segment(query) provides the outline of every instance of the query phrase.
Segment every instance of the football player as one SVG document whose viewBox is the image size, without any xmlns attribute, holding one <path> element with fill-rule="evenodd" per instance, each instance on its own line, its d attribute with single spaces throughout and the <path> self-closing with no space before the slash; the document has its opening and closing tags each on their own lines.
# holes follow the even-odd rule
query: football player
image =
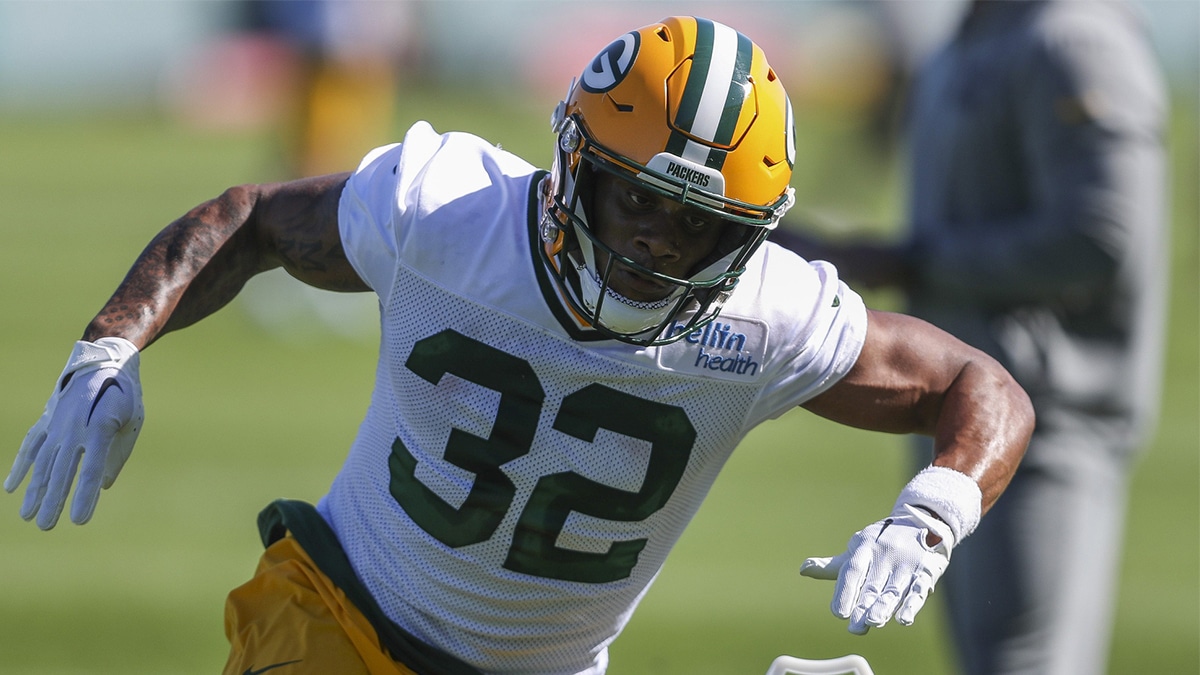
<svg viewBox="0 0 1200 675">
<path fill-rule="evenodd" d="M 376 293 L 380 302 L 381 347 L 373 399 L 340 473 L 318 504 L 276 501 L 258 516 L 265 551 L 254 577 L 229 595 L 226 611 L 230 675 L 279 667 L 281 673 L 604 673 L 609 645 L 621 631 L 735 447 L 753 427 L 798 406 L 846 425 L 935 437 L 937 457 L 902 490 L 891 513 L 852 536 L 844 554 L 804 561 L 802 574 L 836 580 L 832 610 L 855 631 L 913 619 L 959 543 L 1000 495 L 1020 459 L 1034 423 L 1027 396 L 995 361 L 918 319 L 869 310 L 826 263 L 811 263 L 765 240 L 794 199 L 789 185 L 794 157 L 791 109 L 783 86 L 756 43 L 732 28 L 702 18 L 673 17 L 622 35 L 589 63 L 552 116 L 558 147 L 549 173 L 465 132 L 440 134 L 424 121 L 411 126 L 402 142 L 372 150 L 354 172 L 278 184 L 237 186 L 174 221 L 151 242 L 74 349 L 44 413 L 22 444 L 5 487 L 14 491 L 32 469 L 20 515 L 53 528 L 78 473 L 70 519 L 84 524 L 128 457 L 142 421 L 140 352 L 164 334 L 200 320 L 228 302 L 252 275 L 279 266 L 311 286 Z"/>
</svg>

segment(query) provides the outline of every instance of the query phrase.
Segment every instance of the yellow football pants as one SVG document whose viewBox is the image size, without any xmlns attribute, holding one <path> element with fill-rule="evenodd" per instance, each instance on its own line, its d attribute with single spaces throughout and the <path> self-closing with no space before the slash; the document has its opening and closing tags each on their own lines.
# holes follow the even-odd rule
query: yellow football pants
<svg viewBox="0 0 1200 675">
<path fill-rule="evenodd" d="M 382 648 L 376 632 L 366 618 L 320 570 L 293 537 L 289 534 L 268 547 L 261 557 L 254 578 L 228 594 L 225 610 L 225 632 L 232 648 L 223 675 L 256 675 L 269 670 L 271 675 L 337 674 L 342 675 L 416 675 L 413 671 L 392 659 Z"/>
</svg>

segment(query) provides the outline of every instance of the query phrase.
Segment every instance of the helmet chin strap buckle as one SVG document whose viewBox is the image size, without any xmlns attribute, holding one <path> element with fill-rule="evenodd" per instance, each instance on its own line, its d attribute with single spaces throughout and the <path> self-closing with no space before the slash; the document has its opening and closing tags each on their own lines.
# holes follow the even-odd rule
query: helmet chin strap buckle
<svg viewBox="0 0 1200 675">
<path fill-rule="evenodd" d="M 559 147 L 564 153 L 571 154 L 577 151 L 582 144 L 582 136 L 574 119 L 568 118 L 558 124 L 559 142 Z"/>
<path fill-rule="evenodd" d="M 548 210 L 544 210 L 539 225 L 539 234 L 544 243 L 549 244 L 555 242 L 562 230 L 561 226 L 557 222 Z"/>
</svg>

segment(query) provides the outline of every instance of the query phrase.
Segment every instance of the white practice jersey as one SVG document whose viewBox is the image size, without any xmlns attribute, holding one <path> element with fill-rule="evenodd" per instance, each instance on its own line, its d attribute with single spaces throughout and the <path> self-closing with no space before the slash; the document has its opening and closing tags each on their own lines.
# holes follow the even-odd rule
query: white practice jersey
<svg viewBox="0 0 1200 675">
<path fill-rule="evenodd" d="M 347 258 L 380 298 L 381 348 L 373 399 L 346 462 L 318 508 L 337 534 L 353 567 L 386 614 L 414 636 L 487 672 L 602 674 L 607 666 L 607 650 L 648 588 L 734 448 L 751 429 L 824 391 L 852 367 L 865 340 L 866 312 L 861 299 L 837 279 L 831 266 L 806 262 L 770 243 L 759 250 L 716 322 L 664 347 L 637 347 L 581 330 L 561 304 L 537 251 L 538 171 L 522 160 L 466 133 L 437 134 L 427 123 L 417 123 L 400 143 L 370 153 L 345 187 L 338 214 Z"/>
</svg>

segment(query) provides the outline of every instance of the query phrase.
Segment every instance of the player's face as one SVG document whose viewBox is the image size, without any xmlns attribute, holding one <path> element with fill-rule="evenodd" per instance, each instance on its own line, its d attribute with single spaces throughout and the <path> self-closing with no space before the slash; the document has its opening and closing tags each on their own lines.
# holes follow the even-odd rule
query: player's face
<svg viewBox="0 0 1200 675">
<path fill-rule="evenodd" d="M 597 237 L 616 252 L 655 272 L 677 278 L 686 278 L 695 271 L 698 264 L 709 256 L 719 242 L 726 223 L 716 216 L 656 194 L 631 182 L 605 172 L 597 172 L 591 212 L 592 228 Z M 666 297 L 673 289 L 670 285 L 635 271 L 627 266 L 617 264 L 610 279 L 612 288 L 625 297 L 638 302 L 652 302 Z M 598 269 L 604 269 L 608 262 L 608 255 L 598 248 L 596 252 Z"/>
</svg>

